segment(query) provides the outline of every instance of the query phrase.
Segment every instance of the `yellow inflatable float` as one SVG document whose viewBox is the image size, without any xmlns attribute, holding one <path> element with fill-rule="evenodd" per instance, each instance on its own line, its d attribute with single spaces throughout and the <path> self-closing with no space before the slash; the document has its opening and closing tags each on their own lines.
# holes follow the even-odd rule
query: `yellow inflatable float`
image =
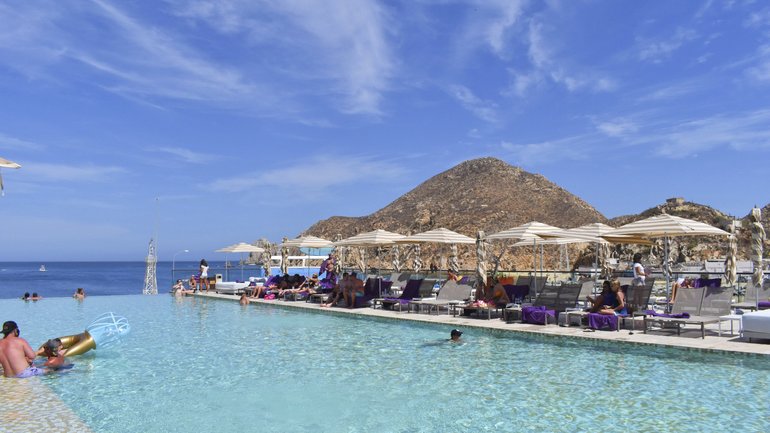
<svg viewBox="0 0 770 433">
<path fill-rule="evenodd" d="M 130 332 L 130 325 L 125 317 L 118 316 L 110 312 L 101 315 L 90 324 L 83 333 L 68 336 L 58 337 L 62 344 L 62 354 L 68 357 L 82 354 L 98 347 L 103 348 L 117 343 L 126 335 Z"/>
</svg>

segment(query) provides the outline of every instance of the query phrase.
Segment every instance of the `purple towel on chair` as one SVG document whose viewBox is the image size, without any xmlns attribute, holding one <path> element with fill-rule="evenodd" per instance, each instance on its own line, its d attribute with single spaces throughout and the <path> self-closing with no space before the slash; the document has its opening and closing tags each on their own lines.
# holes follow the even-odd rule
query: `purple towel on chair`
<svg viewBox="0 0 770 433">
<path fill-rule="evenodd" d="M 672 318 L 689 318 L 690 314 L 686 312 L 674 314 L 663 313 L 659 313 L 653 310 L 645 310 L 645 314 L 648 315 L 657 317 Z"/>
<path fill-rule="evenodd" d="M 758 309 L 761 310 L 770 309 L 770 301 L 760 301 L 758 304 Z"/>
<path fill-rule="evenodd" d="M 613 330 L 618 329 L 618 317 L 614 315 L 608 315 L 596 313 L 588 313 L 588 322 L 589 328 L 598 330 L 607 327 Z"/>
<path fill-rule="evenodd" d="M 555 319 L 555 310 L 548 310 L 543 306 L 529 306 L 522 308 L 522 322 L 525 323 L 545 325 L 549 316 Z"/>
</svg>

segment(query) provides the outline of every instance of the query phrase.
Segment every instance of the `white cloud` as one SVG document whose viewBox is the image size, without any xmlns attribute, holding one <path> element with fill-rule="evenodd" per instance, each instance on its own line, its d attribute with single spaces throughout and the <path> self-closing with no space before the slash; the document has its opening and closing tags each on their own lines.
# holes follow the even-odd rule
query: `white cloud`
<svg viewBox="0 0 770 433">
<path fill-rule="evenodd" d="M 275 169 L 262 170 L 258 173 L 219 179 L 212 182 L 207 189 L 217 192 L 235 193 L 258 190 L 293 194 L 305 197 L 311 196 L 317 199 L 322 199 L 324 192 L 330 192 L 335 187 L 348 184 L 391 181 L 403 175 L 403 170 L 389 160 L 362 156 L 351 156 L 343 158 L 332 158 L 320 156 L 311 158 L 299 163 Z"/>
<path fill-rule="evenodd" d="M 112 180 L 114 175 L 127 172 L 124 168 L 112 166 L 102 166 L 91 164 L 74 165 L 72 164 L 58 164 L 29 162 L 25 164 L 23 173 L 25 177 L 29 177 L 37 181 L 67 181 L 90 182 L 100 182 Z"/>
<path fill-rule="evenodd" d="M 35 142 L 26 140 L 0 133 L 0 148 L 12 150 L 41 150 L 45 147 Z"/>
<path fill-rule="evenodd" d="M 194 164 L 201 164 L 212 161 L 213 159 L 217 159 L 217 155 L 195 152 L 185 148 L 173 147 L 162 147 L 155 149 L 149 149 L 153 152 L 159 152 L 168 154 L 178 158 L 179 159 L 184 162 Z"/>
<path fill-rule="evenodd" d="M 493 102 L 485 101 L 475 95 L 472 91 L 465 87 L 460 85 L 454 85 L 449 87 L 449 90 L 454 98 L 455 97 L 461 104 L 464 108 L 471 112 L 477 117 L 487 122 L 495 123 L 499 120 L 496 112 L 496 106 Z"/>
<path fill-rule="evenodd" d="M 500 143 L 501 148 L 508 152 L 520 165 L 533 165 L 553 163 L 565 160 L 581 160 L 587 158 L 589 153 L 588 146 L 590 143 L 590 136 L 586 135 L 579 135 L 553 140 L 529 143 L 516 143 L 505 141 Z"/>
<path fill-rule="evenodd" d="M 621 137 L 637 131 L 638 127 L 635 123 L 627 119 L 613 119 L 615 120 L 597 123 L 596 128 L 602 133 L 610 137 Z"/>
<path fill-rule="evenodd" d="M 753 66 L 746 69 L 746 72 L 749 77 L 761 82 L 770 82 L 770 44 L 766 44 L 758 47 Z"/>
<path fill-rule="evenodd" d="M 332 81 L 332 92 L 343 97 L 339 107 L 342 111 L 350 113 L 380 114 L 383 94 L 390 89 L 390 81 L 395 74 L 397 63 L 388 40 L 388 34 L 395 26 L 386 10 L 373 0 L 346 0 L 334 2 L 309 2 L 298 0 L 289 0 L 280 2 L 233 0 L 212 2 L 211 1 L 172 1 L 179 15 L 204 22 L 216 31 L 227 34 L 246 34 L 248 43 L 257 46 L 268 44 L 277 46 L 281 56 L 275 59 L 285 73 L 311 81 L 325 80 Z"/>
<path fill-rule="evenodd" d="M 672 36 L 666 39 L 650 40 L 644 40 L 638 39 L 637 43 L 639 51 L 638 55 L 640 60 L 658 63 L 670 57 L 673 52 L 677 50 L 690 41 L 695 40 L 698 36 L 694 29 L 678 28 Z"/>
</svg>

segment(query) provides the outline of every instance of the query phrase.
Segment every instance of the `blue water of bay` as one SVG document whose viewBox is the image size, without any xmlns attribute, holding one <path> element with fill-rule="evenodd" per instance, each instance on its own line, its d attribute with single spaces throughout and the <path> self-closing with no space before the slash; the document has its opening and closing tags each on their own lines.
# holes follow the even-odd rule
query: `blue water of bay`
<svg viewBox="0 0 770 433">
<path fill-rule="evenodd" d="M 25 292 L 38 294 L 44 297 L 70 297 L 78 287 L 83 287 L 89 296 L 100 295 L 118 295 L 141 294 L 144 286 L 146 262 L 129 262 L 0 262 L 0 298 L 20 298 Z M 177 261 L 175 262 L 158 262 L 156 270 L 158 289 L 160 293 L 168 292 L 174 279 L 187 279 L 198 272 L 198 261 Z M 222 274 L 224 281 L 244 280 L 254 276 L 262 276 L 262 269 L 256 266 L 243 266 L 243 272 L 238 265 L 225 270 L 225 261 L 210 261 L 209 275 Z M 45 267 L 45 272 L 40 271 L 41 265 Z"/>
</svg>

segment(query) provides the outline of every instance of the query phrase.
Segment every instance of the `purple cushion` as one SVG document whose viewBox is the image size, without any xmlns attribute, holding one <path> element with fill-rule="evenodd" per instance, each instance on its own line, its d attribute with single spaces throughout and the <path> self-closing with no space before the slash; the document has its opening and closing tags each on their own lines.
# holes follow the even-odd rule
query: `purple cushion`
<svg viewBox="0 0 770 433">
<path fill-rule="evenodd" d="M 618 317 L 614 315 L 608 315 L 596 313 L 588 313 L 588 322 L 589 328 L 594 329 L 602 329 L 606 327 L 610 328 L 612 330 L 618 329 Z"/>
<path fill-rule="evenodd" d="M 659 313 L 653 310 L 645 310 L 645 314 L 648 315 L 657 317 L 674 318 L 689 318 L 690 314 L 686 312 L 674 314 L 663 313 Z"/>
<path fill-rule="evenodd" d="M 522 308 L 522 323 L 538 324 L 545 325 L 549 316 L 555 319 L 555 310 L 548 310 L 543 306 L 530 306 Z"/>
<path fill-rule="evenodd" d="M 758 304 L 758 308 L 759 310 L 770 309 L 770 301 L 760 301 Z"/>
</svg>

